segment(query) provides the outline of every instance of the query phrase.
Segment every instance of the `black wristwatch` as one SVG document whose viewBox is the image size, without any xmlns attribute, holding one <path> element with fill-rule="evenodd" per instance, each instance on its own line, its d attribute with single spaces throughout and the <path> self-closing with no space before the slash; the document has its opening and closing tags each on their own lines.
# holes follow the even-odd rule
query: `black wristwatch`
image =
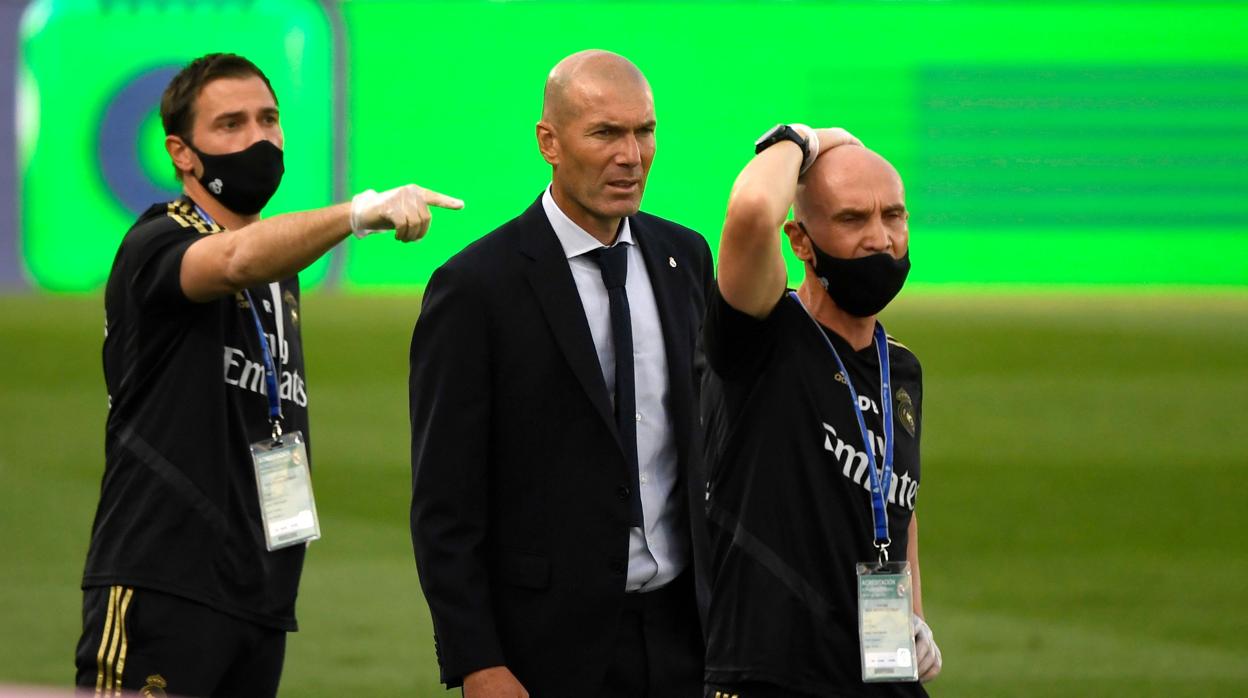
<svg viewBox="0 0 1248 698">
<path fill-rule="evenodd" d="M 787 140 L 796 143 L 801 149 L 804 162 L 810 155 L 808 140 L 787 124 L 778 124 L 760 137 L 755 144 L 755 154 L 759 153 L 779 142 Z"/>
</svg>

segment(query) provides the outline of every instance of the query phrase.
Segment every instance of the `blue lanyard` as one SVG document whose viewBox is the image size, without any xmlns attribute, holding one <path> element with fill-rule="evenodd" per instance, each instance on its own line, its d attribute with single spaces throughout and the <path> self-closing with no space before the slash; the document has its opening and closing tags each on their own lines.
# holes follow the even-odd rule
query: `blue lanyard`
<svg viewBox="0 0 1248 698">
<path fill-rule="evenodd" d="M 275 441 L 279 440 L 282 433 L 281 420 L 282 416 L 278 384 L 273 356 L 254 301 L 248 289 L 244 289 L 243 293 L 247 301 L 250 311 L 259 339 L 265 371 L 266 396 L 269 407 L 269 419 L 272 426 L 272 436 Z M 215 222 L 202 208 L 195 204 L 195 211 L 205 222 L 215 226 Z M 281 312 L 280 308 L 274 312 Z"/>
<path fill-rule="evenodd" d="M 266 395 L 269 406 L 269 417 L 273 431 L 273 439 L 278 440 L 282 434 L 280 398 L 274 362 L 267 338 L 256 310 L 254 301 L 249 291 L 245 289 L 244 291 L 260 341 L 265 371 Z M 277 312 L 282 312 L 279 308 Z"/>
<path fill-rule="evenodd" d="M 879 360 L 881 387 L 881 405 L 885 445 L 882 469 L 877 469 L 877 459 L 874 445 L 867 429 L 857 393 L 847 370 L 835 347 L 822 328 L 801 301 L 796 292 L 790 291 L 789 295 L 805 311 L 833 356 L 849 390 L 853 403 L 853 407 L 869 461 L 870 488 L 874 529 L 874 545 L 879 550 L 882 563 L 888 559 L 887 549 L 891 541 L 889 536 L 884 488 L 891 485 L 894 455 L 893 423 L 891 397 L 891 373 L 887 345 L 887 336 L 882 325 L 877 321 L 874 330 L 874 342 Z"/>
</svg>

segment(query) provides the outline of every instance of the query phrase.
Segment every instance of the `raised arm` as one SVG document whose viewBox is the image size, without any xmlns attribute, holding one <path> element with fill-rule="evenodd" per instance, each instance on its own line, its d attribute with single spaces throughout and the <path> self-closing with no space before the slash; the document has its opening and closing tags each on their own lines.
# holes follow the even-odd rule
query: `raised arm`
<svg viewBox="0 0 1248 698">
<path fill-rule="evenodd" d="M 397 240 L 415 241 L 425 234 L 430 224 L 429 206 L 457 209 L 464 207 L 462 201 L 412 184 L 379 194 L 368 190 L 351 201 L 315 210 L 284 214 L 256 221 L 237 229 L 205 236 L 187 249 L 181 263 L 180 278 L 183 293 L 192 301 L 205 302 L 263 283 L 284 279 L 301 271 L 353 231 L 360 235 L 395 228 Z"/>
<path fill-rule="evenodd" d="M 790 140 L 782 140 L 759 152 L 738 175 L 731 192 L 720 244 L 718 267 L 718 281 L 721 294 L 731 307 L 757 318 L 767 317 L 778 301 L 787 283 L 787 273 L 779 241 L 779 232 L 795 199 L 800 173 L 821 153 L 843 144 L 861 144 L 850 133 L 838 128 L 814 130 L 795 124 L 793 129 L 806 138 L 807 150 Z"/>
</svg>

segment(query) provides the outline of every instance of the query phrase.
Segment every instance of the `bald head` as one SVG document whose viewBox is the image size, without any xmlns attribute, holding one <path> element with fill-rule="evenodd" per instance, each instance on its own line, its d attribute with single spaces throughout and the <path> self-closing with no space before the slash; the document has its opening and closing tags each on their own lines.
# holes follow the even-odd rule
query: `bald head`
<svg viewBox="0 0 1248 698">
<path fill-rule="evenodd" d="M 549 74 L 545 88 L 542 119 L 535 126 L 539 150 L 552 169 L 551 194 L 559 208 L 578 225 L 607 245 L 615 239 L 622 218 L 636 214 L 639 209 L 648 173 L 656 151 L 654 103 L 649 85 L 637 67 L 620 55 L 596 50 L 576 53 L 559 62 Z"/>
<path fill-rule="evenodd" d="M 873 151 L 861 146 L 843 145 L 821 154 L 799 182 L 794 206 L 796 216 L 800 219 L 835 215 L 837 209 L 847 206 L 855 207 L 904 204 L 904 186 L 898 172 L 887 160 Z"/>
<path fill-rule="evenodd" d="M 582 109 L 609 88 L 639 88 L 648 94 L 651 89 L 643 74 L 631 61 L 615 53 L 596 49 L 577 52 L 563 59 L 552 69 L 547 78 L 543 98 L 542 120 L 557 126 L 576 118 Z"/>
</svg>

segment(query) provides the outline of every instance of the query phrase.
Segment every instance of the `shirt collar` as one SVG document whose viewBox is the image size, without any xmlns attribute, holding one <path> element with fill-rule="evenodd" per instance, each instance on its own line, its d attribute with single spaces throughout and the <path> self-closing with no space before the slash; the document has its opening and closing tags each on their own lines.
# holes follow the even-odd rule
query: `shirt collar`
<svg viewBox="0 0 1248 698">
<path fill-rule="evenodd" d="M 542 204 L 547 217 L 551 224 L 567 259 L 571 259 L 606 246 L 574 222 L 559 208 L 552 195 L 549 185 L 542 196 Z M 615 244 L 635 244 L 631 231 L 629 219 L 625 216 Z"/>
</svg>

